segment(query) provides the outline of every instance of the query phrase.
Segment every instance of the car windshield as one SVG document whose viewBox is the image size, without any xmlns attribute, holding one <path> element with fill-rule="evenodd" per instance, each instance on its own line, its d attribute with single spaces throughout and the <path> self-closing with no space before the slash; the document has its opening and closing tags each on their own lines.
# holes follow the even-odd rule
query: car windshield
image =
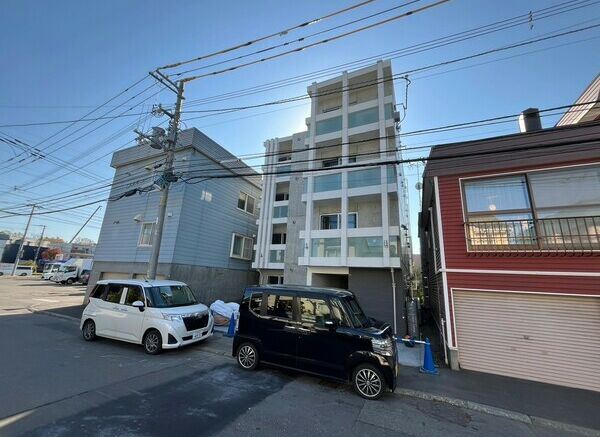
<svg viewBox="0 0 600 437">
<path fill-rule="evenodd" d="M 198 303 L 189 287 L 185 285 L 169 285 L 165 286 L 146 287 L 147 292 L 146 294 L 149 301 L 149 306 L 160 308 L 176 307 L 181 306 L 193 305 Z"/>
<path fill-rule="evenodd" d="M 348 310 L 349 310 L 353 325 L 358 328 L 369 327 L 370 325 L 369 319 L 366 316 L 357 301 L 354 297 L 347 297 L 343 300 L 346 302 Z"/>
</svg>

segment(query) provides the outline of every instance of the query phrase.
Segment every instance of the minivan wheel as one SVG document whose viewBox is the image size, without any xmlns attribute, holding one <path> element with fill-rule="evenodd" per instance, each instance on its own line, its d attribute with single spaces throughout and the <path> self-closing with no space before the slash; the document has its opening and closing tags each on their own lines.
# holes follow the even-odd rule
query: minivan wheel
<svg viewBox="0 0 600 437">
<path fill-rule="evenodd" d="M 154 355 L 159 354 L 162 350 L 162 337 L 159 331 L 154 329 L 148 331 L 144 337 L 143 344 L 145 352 L 149 354 Z"/>
<path fill-rule="evenodd" d="M 355 368 L 352 379 L 353 385 L 356 392 L 363 398 L 371 400 L 379 399 L 383 394 L 385 390 L 385 381 L 381 372 L 375 367 L 369 364 L 361 364 Z"/>
<path fill-rule="evenodd" d="M 93 320 L 87 320 L 84 324 L 82 329 L 82 333 L 84 340 L 89 341 L 94 341 L 96 338 L 96 329 L 95 324 Z"/>
<path fill-rule="evenodd" d="M 237 355 L 237 359 L 238 365 L 242 368 L 246 370 L 253 370 L 257 368 L 259 360 L 259 355 L 257 350 L 254 344 L 250 343 L 243 343 L 238 349 Z"/>
</svg>

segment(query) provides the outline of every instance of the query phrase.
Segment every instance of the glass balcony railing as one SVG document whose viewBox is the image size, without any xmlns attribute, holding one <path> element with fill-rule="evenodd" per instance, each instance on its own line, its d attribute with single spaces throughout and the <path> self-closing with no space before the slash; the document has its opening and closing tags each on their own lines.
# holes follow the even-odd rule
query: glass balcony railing
<svg viewBox="0 0 600 437">
<path fill-rule="evenodd" d="M 394 165 L 388 165 L 387 168 L 387 180 L 388 184 L 391 184 L 396 183 L 397 180 L 396 175 L 396 169 Z"/>
<path fill-rule="evenodd" d="M 378 107 L 369 108 L 349 113 L 348 116 L 348 127 L 351 128 L 368 124 L 374 123 L 378 121 L 379 117 Z"/>
<path fill-rule="evenodd" d="M 318 238 L 311 240 L 311 257 L 341 257 L 341 238 Z"/>
<path fill-rule="evenodd" d="M 377 185 L 381 184 L 381 173 L 379 167 L 374 167 L 361 170 L 348 172 L 348 188 L 354 188 L 370 186 Z"/>
<path fill-rule="evenodd" d="M 287 165 L 278 165 L 276 169 L 277 174 L 278 173 L 282 173 L 282 176 L 289 176 L 289 172 L 291 171 L 291 165 L 289 164 L 285 164 Z"/>
<path fill-rule="evenodd" d="M 315 128 L 316 132 L 316 135 L 321 135 L 334 132 L 340 131 L 342 128 L 342 119 L 341 115 L 316 122 Z"/>
<path fill-rule="evenodd" d="M 270 250 L 269 253 L 269 262 L 272 263 L 284 263 L 285 250 Z"/>
<path fill-rule="evenodd" d="M 348 257 L 383 257 L 383 241 L 382 237 L 348 237 Z"/>
<path fill-rule="evenodd" d="M 288 215 L 288 206 L 277 206 L 273 208 L 273 218 L 286 218 Z"/>
<path fill-rule="evenodd" d="M 384 115 L 386 120 L 389 119 L 393 118 L 393 105 L 390 103 L 388 103 L 384 105 Z"/>
<path fill-rule="evenodd" d="M 333 174 L 314 176 L 314 192 L 321 192 L 328 191 L 337 190 L 341 189 L 341 173 Z"/>
</svg>

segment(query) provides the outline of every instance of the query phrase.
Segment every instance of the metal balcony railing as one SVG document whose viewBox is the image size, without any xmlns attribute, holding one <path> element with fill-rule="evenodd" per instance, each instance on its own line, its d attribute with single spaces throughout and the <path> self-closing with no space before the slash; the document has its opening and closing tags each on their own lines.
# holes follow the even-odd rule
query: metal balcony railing
<svg viewBox="0 0 600 437">
<path fill-rule="evenodd" d="M 600 216 L 595 216 L 581 217 L 511 220 L 507 221 L 481 221 L 465 223 L 467 243 L 470 252 L 515 252 L 532 253 L 551 252 L 574 253 L 592 253 L 600 250 Z"/>
</svg>

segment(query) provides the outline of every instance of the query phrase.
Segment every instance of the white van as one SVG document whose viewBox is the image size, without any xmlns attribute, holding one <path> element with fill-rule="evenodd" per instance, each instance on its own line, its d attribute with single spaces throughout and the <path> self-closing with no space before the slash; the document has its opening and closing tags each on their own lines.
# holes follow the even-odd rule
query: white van
<svg viewBox="0 0 600 437">
<path fill-rule="evenodd" d="M 46 263 L 43 270 L 42 275 L 42 279 L 46 280 L 50 280 L 58 271 L 62 263 Z"/>
<path fill-rule="evenodd" d="M 82 315 L 80 326 L 85 341 L 93 341 L 97 336 L 111 338 L 143 345 L 145 351 L 149 354 L 158 354 L 163 349 L 175 348 L 204 340 L 213 334 L 214 324 L 212 315 L 208 307 L 198 302 L 189 287 L 183 282 L 160 280 L 145 281 L 141 280 L 115 280 L 99 280 L 91 292 L 89 302 Z"/>
<path fill-rule="evenodd" d="M 31 266 L 25 266 L 19 265 L 15 272 L 15 276 L 32 276 L 33 271 Z M 0 276 L 11 276 L 12 274 L 13 264 L 4 263 L 0 268 Z"/>
</svg>

